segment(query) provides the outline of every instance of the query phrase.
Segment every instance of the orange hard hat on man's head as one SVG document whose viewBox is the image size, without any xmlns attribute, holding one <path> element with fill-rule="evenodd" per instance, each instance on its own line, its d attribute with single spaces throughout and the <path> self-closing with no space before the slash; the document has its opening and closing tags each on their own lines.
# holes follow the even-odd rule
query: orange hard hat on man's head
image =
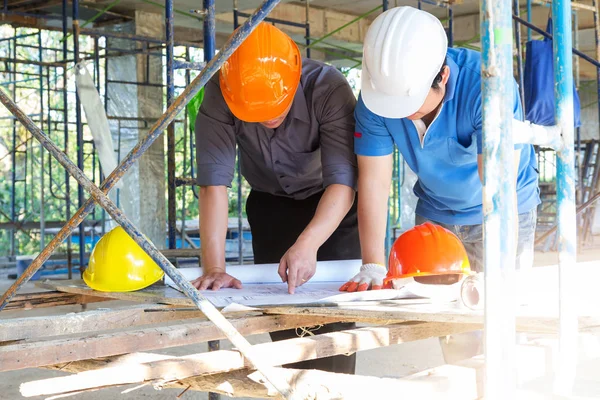
<svg viewBox="0 0 600 400">
<path fill-rule="evenodd" d="M 414 277 L 425 277 L 445 275 L 470 275 L 471 271 L 467 253 L 462 243 L 456 235 L 441 226 L 426 222 L 405 232 L 395 241 L 390 252 L 388 272 L 383 284 L 395 279 Z"/>
<path fill-rule="evenodd" d="M 299 84 L 302 67 L 301 53 L 298 47 L 291 38 L 273 25 L 263 22 L 258 25 L 248 37 L 222 66 L 220 72 L 220 86 L 222 94 L 231 112 L 239 119 L 246 122 L 266 122 L 282 116 L 290 107 Z"/>
</svg>

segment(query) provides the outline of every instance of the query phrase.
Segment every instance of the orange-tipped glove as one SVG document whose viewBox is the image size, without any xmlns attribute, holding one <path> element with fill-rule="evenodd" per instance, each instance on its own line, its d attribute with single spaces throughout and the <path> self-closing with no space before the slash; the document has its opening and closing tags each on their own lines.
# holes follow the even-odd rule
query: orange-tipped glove
<svg viewBox="0 0 600 400">
<path fill-rule="evenodd" d="M 359 273 L 355 275 L 352 279 L 340 287 L 340 291 L 354 292 L 359 291 L 374 290 L 382 289 L 383 285 L 383 281 L 386 276 L 387 272 L 386 268 L 383 265 L 370 263 L 362 265 Z"/>
</svg>

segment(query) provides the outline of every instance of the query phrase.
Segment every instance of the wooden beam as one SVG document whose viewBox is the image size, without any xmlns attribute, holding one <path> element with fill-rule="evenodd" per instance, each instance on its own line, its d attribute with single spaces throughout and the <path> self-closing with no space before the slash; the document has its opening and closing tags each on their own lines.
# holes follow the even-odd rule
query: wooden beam
<svg viewBox="0 0 600 400">
<path fill-rule="evenodd" d="M 0 342 L 7 341 L 41 338 L 49 338 L 53 336 L 76 334 L 87 332 L 98 332 L 109 329 L 130 328 L 136 326 L 183 320 L 194 318 L 205 318 L 201 311 L 146 312 L 148 310 L 169 309 L 167 305 L 136 305 L 117 309 L 104 309 L 61 315 L 19 318 L 0 320 Z"/>
<path fill-rule="evenodd" d="M 106 333 L 88 337 L 64 338 L 23 343 L 0 346 L 0 371 L 7 371 L 107 356 L 187 345 L 215 340 L 226 339 L 223 334 L 211 321 L 199 321 L 166 326 L 141 328 L 126 331 Z M 257 316 L 250 318 L 239 318 L 230 320 L 234 327 L 243 335 L 250 335 L 329 323 L 341 321 L 339 318 L 326 317 L 282 316 Z"/>
<path fill-rule="evenodd" d="M 66 293 L 55 291 L 49 292 L 42 292 L 22 294 L 15 295 L 3 311 L 18 310 L 27 310 L 35 308 L 41 308 L 79 304 L 84 304 L 107 301 L 111 300 L 110 298 L 100 297 L 78 294 Z"/>
<path fill-rule="evenodd" d="M 474 374 L 472 370 L 456 372 L 450 376 L 444 377 L 438 374 L 437 379 L 422 380 L 418 379 L 390 378 L 334 373 L 316 370 L 304 370 L 281 368 L 275 368 L 274 372 L 287 381 L 293 391 L 294 399 L 329 399 L 362 400 L 370 398 L 379 399 L 406 398 L 415 398 L 433 400 L 443 400 L 451 398 L 464 399 L 478 399 L 476 386 L 465 384 L 468 378 L 467 373 Z M 177 388 L 184 388 L 197 391 L 218 393 L 230 397 L 239 397 L 283 400 L 284 398 L 274 390 L 268 388 L 261 380 L 261 376 L 251 370 L 243 369 L 226 373 L 189 378 L 167 384 L 164 387 Z M 26 397 L 31 397 L 28 391 L 30 387 L 27 382 L 21 386 L 21 393 Z M 69 393 L 74 395 L 83 391 Z"/>
<path fill-rule="evenodd" d="M 107 386 L 147 382 L 151 381 L 168 382 L 175 381 L 199 375 L 207 375 L 251 367 L 238 351 L 214 351 L 135 365 L 130 364 L 90 371 L 64 377 L 47 379 L 23 384 L 20 392 L 27 397 L 41 395 L 47 395 L 92 389 Z M 394 325 L 364 328 L 285 340 L 276 342 L 253 345 L 254 354 L 260 355 L 270 366 L 274 366 L 342 354 L 349 354 L 359 351 L 428 338 L 471 331 L 479 328 L 479 325 L 433 323 L 407 323 Z"/>
<path fill-rule="evenodd" d="M 86 295 L 91 295 L 113 299 L 141 303 L 154 303 L 169 304 L 195 307 L 192 301 L 184 294 L 175 289 L 159 283 L 153 285 L 141 290 L 129 292 L 101 292 L 93 290 L 82 280 L 56 281 L 46 281 L 36 282 L 35 286 L 50 290 L 56 290 L 61 292 Z"/>
<path fill-rule="evenodd" d="M 437 303 L 433 302 L 429 304 L 402 304 L 403 300 L 388 300 L 381 302 L 372 302 L 372 305 L 355 305 L 351 304 L 335 307 L 288 307 L 284 306 L 278 307 L 264 307 L 260 309 L 267 314 L 290 315 L 336 316 L 353 320 L 369 322 L 374 320 L 385 321 L 414 321 L 452 323 L 479 324 L 483 325 L 483 311 L 474 311 L 458 307 L 454 304 Z M 537 333 L 549 333 L 554 334 L 558 332 L 558 316 L 546 315 L 525 310 L 517 315 L 517 330 L 522 332 Z M 600 316 L 579 316 L 579 333 L 590 333 L 597 332 L 600 325 Z"/>
</svg>

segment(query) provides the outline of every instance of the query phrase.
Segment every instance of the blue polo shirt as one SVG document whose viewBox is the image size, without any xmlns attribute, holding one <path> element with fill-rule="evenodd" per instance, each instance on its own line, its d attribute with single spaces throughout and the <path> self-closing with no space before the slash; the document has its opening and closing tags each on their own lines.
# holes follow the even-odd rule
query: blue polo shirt
<svg viewBox="0 0 600 400">
<path fill-rule="evenodd" d="M 422 146 L 415 124 L 406 118 L 398 119 L 380 117 L 369 110 L 360 96 L 355 111 L 356 126 L 355 141 L 355 154 L 362 156 L 380 156 L 392 154 L 395 144 L 418 179 L 413 189 L 418 199 L 416 214 L 437 222 L 456 225 L 477 225 L 483 222 L 482 203 L 482 186 L 478 173 L 477 155 L 482 153 L 481 53 L 466 49 L 448 49 L 447 58 L 450 74 L 442 107 L 437 117 L 428 128 Z M 538 186 L 538 172 L 533 145 L 519 145 L 514 146 L 521 149 L 517 185 L 518 207 L 519 214 L 535 209 L 540 202 Z M 518 86 L 515 81 L 514 92 L 514 117 L 522 121 L 523 113 L 519 96 Z"/>
</svg>

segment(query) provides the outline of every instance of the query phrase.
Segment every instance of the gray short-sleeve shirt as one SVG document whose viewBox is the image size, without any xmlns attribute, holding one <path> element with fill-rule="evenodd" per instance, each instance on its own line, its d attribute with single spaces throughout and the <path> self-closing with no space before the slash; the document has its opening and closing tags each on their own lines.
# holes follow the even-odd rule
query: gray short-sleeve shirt
<svg viewBox="0 0 600 400">
<path fill-rule="evenodd" d="M 213 76 L 205 88 L 204 98 L 196 120 L 197 182 L 200 186 L 230 186 L 234 175 L 236 148 L 236 142 L 240 149 L 242 174 L 254 190 L 296 199 L 304 199 L 321 191 L 330 184 L 343 184 L 356 190 L 357 164 L 353 146 L 355 97 L 345 77 L 335 68 L 314 60 L 304 59 L 300 84 L 288 115 L 280 127 L 274 130 L 265 127 L 258 123 L 245 123 L 234 117 L 224 100 L 220 90 L 218 73 Z"/>
</svg>

